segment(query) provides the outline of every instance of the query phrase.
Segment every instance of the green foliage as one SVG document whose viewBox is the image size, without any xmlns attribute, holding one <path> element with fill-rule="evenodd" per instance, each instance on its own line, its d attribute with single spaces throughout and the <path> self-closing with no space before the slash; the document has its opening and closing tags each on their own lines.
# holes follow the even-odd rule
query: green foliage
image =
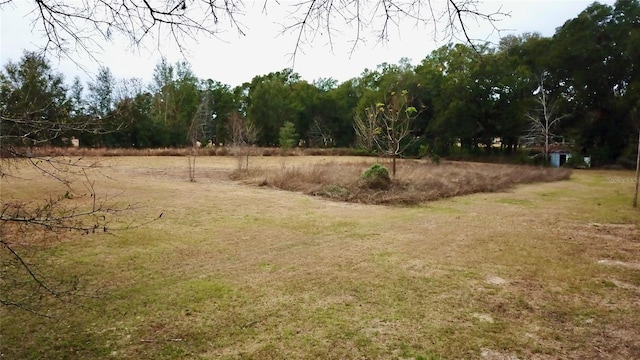
<svg viewBox="0 0 640 360">
<path fill-rule="evenodd" d="M 620 0 L 611 5 L 594 3 L 557 30 L 552 38 L 535 33 L 505 36 L 496 47 L 449 44 L 431 52 L 416 67 L 404 58 L 396 64 L 384 63 L 340 84 L 332 79 L 318 79 L 310 84 L 289 68 L 256 77 L 235 89 L 211 79 L 199 80 L 184 61 L 171 64 L 163 57 L 153 71 L 153 80 L 146 92 L 140 84 L 135 91 L 123 91 L 121 85 L 128 80 L 115 79 L 108 68 L 101 68 L 86 88 L 76 79 L 66 87 L 63 76 L 52 71 L 49 61 L 36 53 L 26 53 L 18 63 L 7 62 L 0 77 L 0 110 L 5 119 L 1 125 L 5 141 L 38 142 L 50 136 L 79 137 L 83 146 L 131 146 L 180 147 L 188 144 L 186 133 L 202 99 L 208 99 L 202 143 L 230 143 L 228 120 L 233 111 L 252 122 L 261 133 L 255 143 L 260 146 L 278 146 L 280 129 L 285 122 L 292 123 L 304 144 L 314 147 L 364 147 L 369 154 L 376 146 L 370 141 L 364 146 L 354 127 L 354 117 L 372 116 L 376 120 L 383 116 L 412 120 L 411 134 L 402 141 L 389 141 L 384 152 L 388 156 L 417 155 L 419 144 L 427 144 L 442 157 L 459 151 L 474 156 L 517 155 L 528 126 L 525 115 L 533 109 L 538 86 L 537 79 L 543 76 L 550 98 L 566 99 L 559 104 L 558 113 L 570 115 L 553 130 L 594 158 L 594 164 L 604 165 L 629 159 L 628 152 L 635 149 L 635 126 L 630 113 L 640 100 L 640 81 L 637 75 L 640 58 L 640 32 L 635 31 L 640 20 L 640 1 Z M 56 125 L 85 121 L 91 118 L 102 120 L 91 123 L 120 134 L 61 131 Z M 8 119 L 23 116 L 48 122 L 48 131 L 18 131 Z M 371 133 L 382 139 L 395 126 L 376 126 Z M 412 142 L 417 144 L 403 152 L 398 150 Z M 499 138 L 500 148 L 491 146 Z M 147 100 L 138 99 L 143 93 Z"/>
<path fill-rule="evenodd" d="M 352 124 L 353 112 L 357 105 L 358 101 L 358 93 L 353 80 L 348 80 L 330 91 L 319 94 L 318 107 L 322 111 L 320 114 L 332 131 L 336 147 L 347 147 L 353 145 L 354 137 L 354 130 Z"/>
<path fill-rule="evenodd" d="M 108 67 L 100 67 L 94 83 L 89 83 L 88 88 L 89 92 L 87 101 L 88 105 L 89 113 L 95 117 L 100 118 L 106 118 L 113 109 L 115 84 L 116 80 Z"/>
<path fill-rule="evenodd" d="M 159 134 L 159 142 L 164 146 L 179 147 L 188 145 L 190 141 L 187 135 L 194 116 L 200 104 L 201 93 L 197 79 L 187 62 L 177 62 L 175 66 L 170 64 L 163 58 L 156 66 L 154 73 L 154 82 L 153 87 L 155 92 L 150 115 L 157 127 L 161 130 Z"/>
<path fill-rule="evenodd" d="M 569 95 L 571 100 L 568 110 L 572 112 L 572 119 L 565 124 L 565 128 L 570 129 L 580 147 L 585 149 L 594 156 L 594 164 L 610 163 L 619 157 L 629 143 L 633 141 L 634 126 L 629 119 L 630 104 L 634 103 L 640 96 L 637 85 L 637 75 L 639 60 L 637 25 L 640 20 L 640 2 L 633 0 L 619 0 L 612 6 L 594 2 L 575 18 L 568 21 L 557 31 L 553 38 L 549 60 L 557 71 L 552 74 L 557 77 L 558 91 L 563 96 Z"/>
<path fill-rule="evenodd" d="M 583 155 L 582 155 L 578 153 L 572 153 L 570 157 L 569 157 L 563 167 L 578 169 L 587 167 L 587 164 L 585 163 Z"/>
<path fill-rule="evenodd" d="M 251 119 L 260 130 L 260 135 L 257 140 L 257 144 L 263 146 L 271 146 L 279 144 L 279 129 L 284 123 L 289 122 L 295 125 L 298 121 L 301 112 L 305 110 L 305 105 L 296 99 L 294 87 L 300 80 L 299 75 L 290 69 L 284 69 L 284 70 L 254 77 L 251 82 L 244 85 L 246 93 L 245 101 L 247 118 Z"/>
<path fill-rule="evenodd" d="M 204 137 L 201 141 L 204 143 L 210 140 L 215 144 L 221 143 L 226 144 L 231 141 L 231 135 L 228 131 L 229 127 L 229 119 L 233 113 L 239 112 L 240 103 L 239 97 L 228 85 L 209 79 L 200 82 L 200 87 L 203 94 L 208 101 L 207 107 L 211 113 L 209 115 L 210 120 L 206 123 Z"/>
<path fill-rule="evenodd" d="M 387 168 L 377 163 L 371 167 L 364 172 L 360 178 L 361 186 L 369 189 L 384 190 L 388 190 L 390 187 L 392 182 Z"/>
<path fill-rule="evenodd" d="M 374 177 L 378 177 L 389 178 L 389 173 L 387 168 L 382 165 L 378 163 L 376 163 L 371 167 L 364 172 L 362 176 L 365 179 L 373 178 Z"/>
<path fill-rule="evenodd" d="M 292 122 L 286 121 L 280 129 L 279 134 L 279 144 L 282 150 L 287 150 L 293 147 L 298 143 L 299 136 L 296 132 L 294 124 Z"/>
<path fill-rule="evenodd" d="M 105 137 L 107 145 L 118 147 L 125 147 L 144 148 L 159 147 L 165 145 L 159 140 L 163 139 L 161 133 L 163 129 L 159 127 L 158 123 L 153 121 L 151 116 L 152 98 L 150 94 L 139 94 L 133 99 L 122 99 L 116 106 L 116 112 L 120 118 L 126 121 L 126 126 L 119 130 L 115 130 Z"/>
<path fill-rule="evenodd" d="M 423 158 L 428 157 L 432 162 L 436 164 L 440 164 L 440 156 L 436 154 L 428 144 L 421 144 L 419 148 L 418 153 L 418 157 Z"/>
<path fill-rule="evenodd" d="M 54 72 L 49 61 L 42 56 L 33 52 L 25 52 L 18 63 L 8 61 L 0 75 L 0 115 L 3 119 L 0 123 L 0 145 L 5 146 L 14 144 L 31 146 L 56 140 L 60 135 L 61 124 L 69 124 L 72 119 L 68 116 L 71 111 L 66 95 L 67 90 L 64 84 L 62 74 Z"/>
</svg>

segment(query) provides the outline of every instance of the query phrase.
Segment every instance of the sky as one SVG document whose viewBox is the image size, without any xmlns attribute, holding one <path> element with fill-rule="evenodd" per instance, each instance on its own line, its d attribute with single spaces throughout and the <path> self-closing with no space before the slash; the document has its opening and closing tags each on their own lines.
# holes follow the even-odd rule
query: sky
<svg viewBox="0 0 640 360">
<path fill-rule="evenodd" d="M 73 59 L 49 57 L 55 70 L 63 73 L 68 84 L 74 76 L 79 76 L 85 83 L 91 81 L 100 66 L 107 66 L 117 79 L 140 77 L 146 84 L 151 81 L 154 67 L 163 55 L 172 63 L 184 60 L 189 62 L 195 75 L 202 79 L 211 79 L 233 86 L 250 81 L 253 77 L 292 67 L 304 80 L 311 81 L 321 78 L 332 78 L 342 82 L 360 75 L 366 68 L 371 69 L 384 62 L 395 64 L 402 58 L 409 58 L 416 65 L 432 51 L 453 40 L 442 33 L 443 24 L 438 24 L 439 31 L 434 36 L 433 27 L 416 26 L 410 21 L 401 22 L 400 28 L 392 28 L 388 42 L 380 42 L 370 28 L 364 32 L 365 42 L 361 43 L 355 51 L 351 52 L 352 33 L 345 27 L 341 33 L 333 33 L 333 50 L 328 44 L 326 34 L 316 37 L 314 41 L 305 44 L 292 62 L 291 54 L 295 47 L 297 34 L 282 33 L 282 21 L 296 0 L 279 0 L 279 6 L 273 2 L 265 15 L 262 11 L 263 1 L 252 2 L 248 0 L 241 21 L 246 27 L 245 37 L 231 31 L 220 34 L 219 38 L 203 38 L 185 43 L 186 53 L 181 53 L 168 41 L 149 41 L 140 48 L 132 48 L 125 40 L 117 37 L 111 42 L 101 42 L 103 48 L 93 47 L 94 60 L 80 53 L 74 54 Z M 485 0 L 479 5 L 482 12 L 500 11 L 511 15 L 495 23 L 500 33 L 486 23 L 468 22 L 470 37 L 498 43 L 500 36 L 521 34 L 525 32 L 538 32 L 545 36 L 552 36 L 557 28 L 589 6 L 593 1 L 575 0 Z M 9 60 L 18 62 L 24 50 L 39 50 L 45 43 L 39 28 L 33 26 L 33 0 L 15 0 L 0 9 L 0 63 L 3 67 Z M 603 0 L 599 3 L 613 5 L 614 1 Z"/>
</svg>

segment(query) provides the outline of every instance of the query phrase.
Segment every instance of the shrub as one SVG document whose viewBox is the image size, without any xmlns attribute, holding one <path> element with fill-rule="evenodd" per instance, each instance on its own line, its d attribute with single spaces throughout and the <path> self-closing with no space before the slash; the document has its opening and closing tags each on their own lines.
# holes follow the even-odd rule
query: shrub
<svg viewBox="0 0 640 360">
<path fill-rule="evenodd" d="M 615 164 L 620 166 L 626 169 L 635 169 L 636 165 L 636 159 L 637 158 L 633 157 L 634 158 L 623 155 L 616 159 L 616 163 Z"/>
<path fill-rule="evenodd" d="M 311 156 L 322 156 L 326 155 L 330 153 L 329 149 L 321 148 L 309 148 L 303 150 L 304 155 Z"/>
<path fill-rule="evenodd" d="M 275 148 L 262 148 L 261 156 L 274 156 L 278 154 L 279 150 Z"/>
<path fill-rule="evenodd" d="M 216 156 L 226 156 L 230 154 L 230 153 L 229 149 L 226 146 L 222 147 L 214 148 L 214 152 Z"/>
<path fill-rule="evenodd" d="M 285 152 L 289 149 L 293 147 L 297 144 L 299 137 L 300 136 L 296 133 L 295 126 L 292 122 L 286 121 L 280 129 L 279 132 L 279 145 Z"/>
<path fill-rule="evenodd" d="M 362 186 L 370 189 L 389 190 L 391 183 L 391 179 L 387 168 L 379 164 L 375 164 L 365 171 L 360 178 Z"/>
<path fill-rule="evenodd" d="M 587 165 L 584 160 L 584 156 L 578 153 L 572 153 L 570 157 L 569 157 L 564 165 L 564 167 L 571 168 L 582 169 L 587 168 Z"/>
<path fill-rule="evenodd" d="M 216 149 L 213 147 L 204 147 L 206 148 L 201 148 L 199 151 L 200 155 L 207 156 L 215 156 L 216 154 Z"/>
<path fill-rule="evenodd" d="M 373 156 L 378 156 L 378 152 L 361 148 L 354 148 L 350 153 L 349 155 L 354 156 L 362 156 L 366 157 Z"/>
</svg>

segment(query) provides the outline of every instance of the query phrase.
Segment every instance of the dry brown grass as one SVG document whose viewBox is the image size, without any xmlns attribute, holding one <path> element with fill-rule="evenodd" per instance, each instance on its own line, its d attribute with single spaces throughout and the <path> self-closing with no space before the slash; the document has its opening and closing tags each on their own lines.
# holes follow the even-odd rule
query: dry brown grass
<svg viewBox="0 0 640 360">
<path fill-rule="evenodd" d="M 360 177 L 363 172 L 372 165 L 374 160 L 369 160 L 332 162 L 287 165 L 283 163 L 278 167 L 255 167 L 247 171 L 235 171 L 231 177 L 249 184 L 272 187 L 284 190 L 301 192 L 306 194 L 321 196 L 344 201 L 371 204 L 413 204 L 473 193 L 503 191 L 519 184 L 527 183 L 566 180 L 571 176 L 571 170 L 526 166 L 495 164 L 444 162 L 438 165 L 427 161 L 405 160 L 400 162 L 400 169 L 390 189 L 384 191 L 371 189 L 361 186 Z"/>
<path fill-rule="evenodd" d="M 99 195 L 120 194 L 119 200 L 137 204 L 136 220 L 165 215 L 148 227 L 112 233 L 70 238 L 41 251 L 41 257 L 48 260 L 50 275 L 80 277 L 82 289 L 101 289 L 98 297 L 77 299 L 77 307 L 51 303 L 50 312 L 65 321 L 54 321 L 0 308 L 0 353 L 7 359 L 456 359 L 640 359 L 640 316 L 638 298 L 640 291 L 640 214 L 630 206 L 633 172 L 575 170 L 570 180 L 517 186 L 507 192 L 480 193 L 444 199 L 414 206 L 377 206 L 339 202 L 266 187 L 245 186 L 227 177 L 238 165 L 232 157 L 208 157 L 198 160 L 197 182 L 188 182 L 186 159 L 177 157 L 106 158 L 114 167 L 101 169 L 105 176 L 95 177 Z M 36 200 L 53 191 L 50 184 L 31 169 L 22 169 L 20 176 L 28 181 L 2 179 L 2 196 Z M 250 168 L 301 168 L 317 165 L 361 162 L 359 158 L 287 157 L 252 157 Z"/>
<path fill-rule="evenodd" d="M 71 147 L 62 147 L 43 146 L 31 148 L 17 149 L 19 153 L 32 154 L 36 156 L 51 157 L 69 156 L 70 157 L 108 157 L 131 156 L 191 156 L 193 152 L 192 147 L 174 148 L 157 148 L 147 149 L 125 148 L 108 148 L 104 147 L 94 148 L 81 147 L 77 148 Z M 264 156 L 266 157 L 277 156 L 353 156 L 360 155 L 360 151 L 356 149 L 344 148 L 328 148 L 324 149 L 316 148 L 302 148 L 298 147 L 290 149 L 286 151 L 276 147 L 249 147 L 249 153 L 254 156 Z M 234 155 L 234 149 L 226 146 L 218 146 L 214 147 L 202 147 L 198 149 L 198 156 L 229 156 Z M 7 154 L 0 154 L 0 156 L 10 156 Z"/>
</svg>

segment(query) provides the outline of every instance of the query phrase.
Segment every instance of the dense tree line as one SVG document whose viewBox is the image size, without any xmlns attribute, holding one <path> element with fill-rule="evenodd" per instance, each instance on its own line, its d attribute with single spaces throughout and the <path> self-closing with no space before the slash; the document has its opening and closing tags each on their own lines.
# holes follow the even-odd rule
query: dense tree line
<svg viewBox="0 0 640 360">
<path fill-rule="evenodd" d="M 375 70 L 365 69 L 360 76 L 341 83 L 331 79 L 321 79 L 309 83 L 290 69 L 259 76 L 235 88 L 210 79 L 202 80 L 195 75 L 187 62 L 169 63 L 163 58 L 155 67 L 151 84 L 145 84 L 139 79 L 116 79 L 108 68 L 101 68 L 92 83 L 84 85 L 76 77 L 69 86 L 45 57 L 27 51 L 18 62 L 6 62 L 0 76 L 0 94 L 1 130 L 5 141 L 32 146 L 44 142 L 62 145 L 62 138 L 78 137 L 83 146 L 132 147 L 177 147 L 190 145 L 189 130 L 196 121 L 201 129 L 197 135 L 202 143 L 223 144 L 231 142 L 230 119 L 240 117 L 258 129 L 256 145 L 278 146 L 280 130 L 284 123 L 292 123 L 306 147 L 344 147 L 357 145 L 353 123 L 355 117 L 398 93 L 407 93 L 409 105 L 418 110 L 414 120 L 412 146 L 407 150 L 417 154 L 421 147 L 443 156 L 456 152 L 477 153 L 511 153 L 525 145 L 523 138 L 530 126 L 527 115 L 540 106 L 535 97 L 543 91 L 564 117 L 553 129 L 553 141 L 569 143 L 577 150 L 592 155 L 595 164 L 632 161 L 637 139 L 637 112 L 640 107 L 640 2 L 636 0 L 619 0 L 612 6 L 595 3 L 557 29 L 553 37 L 544 37 L 536 33 L 504 37 L 499 44 L 450 44 L 433 51 L 415 66 L 405 59 L 396 64 L 381 63 Z M 28 118 L 47 120 L 56 136 L 29 131 Z M 83 124 L 83 129 L 54 124 Z M 87 126 L 94 127 L 95 131 L 85 131 Z"/>
</svg>

